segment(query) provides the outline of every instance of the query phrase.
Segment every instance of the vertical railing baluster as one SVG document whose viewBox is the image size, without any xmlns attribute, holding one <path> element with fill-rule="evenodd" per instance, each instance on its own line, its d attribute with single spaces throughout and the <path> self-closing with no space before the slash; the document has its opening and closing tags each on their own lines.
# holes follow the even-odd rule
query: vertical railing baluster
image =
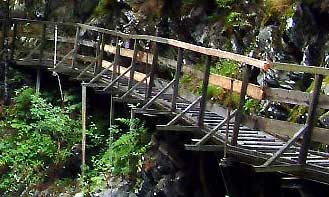
<svg viewBox="0 0 329 197">
<path fill-rule="evenodd" d="M 76 63 L 76 59 L 78 52 L 79 42 L 80 28 L 81 27 L 77 26 L 76 31 L 75 40 L 74 47 L 74 51 L 72 56 L 72 60 L 71 67 L 73 69 Z"/>
<path fill-rule="evenodd" d="M 15 21 L 13 21 L 13 39 L 11 44 L 11 48 L 10 59 L 11 61 L 14 57 L 14 55 L 16 44 L 17 30 L 17 26 L 19 24 Z"/>
<path fill-rule="evenodd" d="M 101 34 L 99 31 L 97 36 L 96 43 L 96 52 L 95 57 L 96 55 L 95 59 L 96 58 L 94 70 L 94 74 L 95 76 L 99 73 L 101 72 L 101 68 L 99 62 L 102 60 L 98 59 L 102 57 L 100 56 L 101 46 L 101 42 L 102 42 L 101 38 Z"/>
<path fill-rule="evenodd" d="M 207 91 L 209 82 L 210 70 L 211 60 L 211 56 L 207 56 L 206 61 L 206 67 L 204 73 L 202 88 L 202 92 L 201 95 L 202 97 L 200 101 L 200 108 L 198 118 L 198 125 L 199 127 L 203 127 L 204 120 L 204 116 L 206 108 L 207 96 Z"/>
<path fill-rule="evenodd" d="M 154 84 L 155 75 L 155 71 L 157 67 L 158 61 L 158 47 L 156 42 L 154 43 L 153 52 L 153 58 L 152 63 L 149 74 L 150 74 L 148 85 L 145 96 L 145 100 L 147 100 L 151 97 Z"/>
<path fill-rule="evenodd" d="M 119 75 L 118 68 L 120 60 L 121 46 L 121 44 L 119 38 L 117 38 L 116 45 L 116 50 L 114 60 L 113 66 L 112 79 L 113 81 L 117 76 L 118 73 Z"/>
<path fill-rule="evenodd" d="M 176 111 L 176 106 L 177 100 L 179 89 L 179 83 L 181 75 L 182 68 L 183 62 L 183 50 L 184 49 L 180 48 L 178 50 L 178 57 L 177 62 L 175 75 L 175 79 L 172 97 L 172 105 L 171 110 L 172 112 Z"/>
<path fill-rule="evenodd" d="M 306 121 L 306 125 L 308 126 L 305 132 L 304 132 L 302 145 L 300 151 L 298 160 L 300 164 L 305 165 L 309 148 L 311 143 L 312 134 L 316 119 L 316 112 L 319 100 L 320 93 L 323 80 L 323 75 L 316 75 L 315 80 L 314 89 L 312 94 L 312 98 L 308 111 L 308 116 Z"/>
<path fill-rule="evenodd" d="M 240 95 L 238 108 L 236 114 L 234 125 L 232 138 L 231 141 L 231 145 L 236 146 L 239 132 L 239 128 L 243 118 L 243 109 L 245 102 L 245 98 L 247 93 L 247 89 L 251 72 L 251 65 L 245 65 L 244 72 L 244 76 L 242 84 L 241 89 Z"/>
<path fill-rule="evenodd" d="M 134 46 L 134 52 L 133 57 L 131 61 L 131 67 L 129 80 L 128 85 L 128 90 L 131 89 L 131 88 L 133 84 L 135 71 L 136 69 L 136 65 L 138 52 L 138 48 L 137 43 L 138 45 L 138 41 L 139 40 L 135 39 Z"/>
</svg>

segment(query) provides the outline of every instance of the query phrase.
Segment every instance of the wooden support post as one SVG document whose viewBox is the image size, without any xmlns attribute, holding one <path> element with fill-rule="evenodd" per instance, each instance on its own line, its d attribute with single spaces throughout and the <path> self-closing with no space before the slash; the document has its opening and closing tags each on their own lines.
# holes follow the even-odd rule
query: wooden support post
<svg viewBox="0 0 329 197">
<path fill-rule="evenodd" d="M 74 68 L 76 62 L 76 58 L 78 53 L 79 42 L 80 28 L 81 27 L 77 26 L 76 33 L 75 37 L 74 50 L 72 58 L 71 68 Z"/>
<path fill-rule="evenodd" d="M 36 89 L 36 93 L 38 94 L 40 93 L 41 79 L 41 72 L 40 67 L 42 67 L 43 63 L 43 54 L 45 46 L 46 40 L 46 28 L 47 28 L 46 24 L 43 24 L 42 29 L 42 36 L 40 45 L 39 58 L 39 69 L 38 67 L 37 72 Z"/>
<path fill-rule="evenodd" d="M 152 93 L 152 91 L 154 84 L 155 75 L 155 71 L 157 67 L 158 61 L 158 48 L 157 43 L 154 43 L 153 54 L 153 59 L 152 64 L 150 70 L 150 77 L 149 81 L 148 86 L 145 97 L 145 100 L 147 100 L 151 97 Z"/>
<path fill-rule="evenodd" d="M 117 39 L 116 48 L 116 54 L 115 54 L 113 66 L 112 79 L 113 80 L 115 79 L 117 74 L 118 74 L 118 68 L 120 59 L 121 43 L 119 43 L 120 41 L 121 40 Z"/>
<path fill-rule="evenodd" d="M 198 117 L 198 125 L 199 127 L 203 127 L 203 121 L 206 108 L 207 96 L 207 92 L 209 81 L 210 72 L 211 56 L 207 56 L 206 63 L 206 67 L 204 73 L 202 89 L 202 95 L 200 103 L 200 109 Z"/>
<path fill-rule="evenodd" d="M 308 111 L 308 115 L 306 123 L 308 126 L 303 136 L 303 140 L 301 149 L 300 150 L 299 159 L 298 157 L 299 164 L 304 165 L 306 164 L 307 155 L 309 150 L 312 136 L 312 134 L 316 119 L 316 112 L 319 100 L 320 93 L 323 80 L 323 75 L 316 75 L 315 80 L 314 89 L 312 94 L 312 98 Z"/>
<path fill-rule="evenodd" d="M 101 57 L 102 58 L 100 54 L 101 48 L 102 39 L 101 38 L 101 33 L 98 33 L 97 39 L 96 42 L 97 43 L 96 48 L 96 57 L 95 57 L 97 60 L 95 64 L 94 71 L 94 75 L 96 75 L 100 73 L 101 71 L 101 67 L 100 62 L 102 61 Z"/>
<path fill-rule="evenodd" d="M 13 22 L 13 39 L 11 45 L 11 46 L 10 60 L 13 60 L 14 56 L 14 55 L 16 44 L 17 31 L 17 27 L 18 23 L 17 22 Z"/>
<path fill-rule="evenodd" d="M 177 100 L 179 89 L 179 83 L 182 70 L 183 58 L 183 49 L 179 48 L 178 51 L 178 58 L 176 67 L 175 78 L 174 78 L 175 80 L 173 92 L 172 99 L 172 104 L 171 109 L 173 112 L 176 111 L 176 106 Z"/>
<path fill-rule="evenodd" d="M 85 175 L 86 161 L 86 156 L 85 152 L 86 148 L 86 102 L 87 92 L 85 84 L 82 84 L 82 162 L 81 171 L 82 177 L 83 179 Z"/>
<path fill-rule="evenodd" d="M 243 107 L 245 103 L 245 99 L 247 91 L 248 83 L 249 83 L 249 79 L 251 72 L 251 67 L 250 65 L 246 65 L 244 71 L 244 78 L 242 83 L 240 97 L 239 101 L 239 105 L 237 111 L 234 124 L 232 140 L 231 139 L 231 144 L 232 146 L 236 146 L 237 145 L 237 141 L 239 130 L 239 128 L 243 118 Z"/>
<path fill-rule="evenodd" d="M 131 61 L 131 68 L 129 80 L 128 85 L 128 90 L 131 89 L 132 85 L 133 87 L 134 76 L 136 68 L 137 57 L 138 53 L 138 45 L 137 47 L 138 40 L 136 39 L 134 43 L 134 50 L 133 57 Z"/>
<path fill-rule="evenodd" d="M 112 127 L 114 118 L 114 109 L 113 100 L 113 96 L 111 93 L 110 98 L 110 119 L 109 122 L 110 120 L 109 124 L 111 128 Z"/>
</svg>

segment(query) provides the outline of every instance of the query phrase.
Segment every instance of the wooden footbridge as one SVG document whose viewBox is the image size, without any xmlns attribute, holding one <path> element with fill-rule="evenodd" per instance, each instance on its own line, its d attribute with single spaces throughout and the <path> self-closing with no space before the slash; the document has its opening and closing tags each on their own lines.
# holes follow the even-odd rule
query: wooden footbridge
<svg viewBox="0 0 329 197">
<path fill-rule="evenodd" d="M 74 79 L 82 82 L 83 113 L 82 118 L 84 132 L 86 119 L 86 87 L 93 87 L 97 92 L 110 94 L 114 97 L 114 101 L 131 103 L 135 102 L 142 103 L 141 107 L 135 109 L 135 113 L 158 115 L 165 115 L 171 118 L 166 125 L 157 125 L 157 129 L 170 132 L 190 132 L 198 134 L 201 138 L 193 139 L 185 148 L 192 151 L 215 151 L 227 153 L 229 158 L 252 165 L 257 172 L 282 172 L 298 177 L 317 181 L 329 184 L 329 154 L 310 149 L 311 143 L 316 142 L 329 145 L 329 130 L 315 127 L 316 108 L 329 109 L 329 97 L 325 95 L 320 95 L 323 78 L 329 74 L 329 69 L 321 67 L 268 62 L 216 49 L 207 48 L 171 39 L 145 35 L 130 35 L 107 29 L 80 24 L 62 23 L 46 21 L 36 21 L 16 18 L 8 20 L 2 20 L 1 48 L 2 60 L 15 66 L 32 68 L 38 70 L 47 69 L 59 78 L 58 74 L 69 75 Z M 249 80 L 252 66 L 259 68 L 265 73 L 271 69 L 309 73 L 315 76 L 313 93 L 264 87 L 250 84 Z M 242 112 L 246 96 L 260 100 L 267 100 L 304 106 L 309 107 L 306 125 L 247 115 Z M 207 90 L 209 83 L 240 94 L 240 101 L 237 109 L 231 112 L 207 100 Z M 244 68 L 243 81 L 212 74 L 210 74 L 211 61 L 217 58 L 224 58 L 239 62 Z M 200 96 L 187 95 L 179 84 L 183 73 L 191 73 L 202 81 L 202 91 Z M 184 63 L 184 57 L 192 53 L 206 63 L 202 72 L 193 69 Z M 174 76 L 161 79 L 159 70 L 175 70 Z M 159 53 L 161 47 L 176 53 L 171 58 Z M 40 89 L 40 72 L 38 72 L 37 89 Z"/>
</svg>

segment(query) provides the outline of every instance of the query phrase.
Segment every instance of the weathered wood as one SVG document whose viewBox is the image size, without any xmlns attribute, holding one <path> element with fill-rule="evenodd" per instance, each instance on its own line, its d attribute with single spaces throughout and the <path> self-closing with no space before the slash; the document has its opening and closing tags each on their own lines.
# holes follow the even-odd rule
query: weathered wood
<svg viewBox="0 0 329 197">
<path fill-rule="evenodd" d="M 153 53 L 153 59 L 152 64 L 150 70 L 150 77 L 147 90 L 145 95 L 145 99 L 148 100 L 151 96 L 154 84 L 155 74 L 156 68 L 157 70 L 158 60 L 158 56 L 159 50 L 157 44 L 157 43 L 154 44 Z"/>
<path fill-rule="evenodd" d="M 87 96 L 86 91 L 86 87 L 83 83 L 82 86 L 82 124 L 82 159 L 82 165 L 81 169 L 82 173 L 82 177 L 84 177 L 85 173 L 86 161 L 86 109 L 87 101 L 86 103 Z"/>
<path fill-rule="evenodd" d="M 290 164 L 286 164 L 288 165 L 281 165 L 263 166 L 254 166 L 255 172 L 261 173 L 278 172 L 299 172 L 303 170 L 303 166 L 302 165 L 294 164 L 296 165 Z"/>
<path fill-rule="evenodd" d="M 11 45 L 11 47 L 10 60 L 13 60 L 16 46 L 17 29 L 17 25 L 18 25 L 15 21 L 13 24 L 13 37 Z"/>
<path fill-rule="evenodd" d="M 221 87 L 225 89 L 230 89 L 230 83 L 232 79 L 228 77 L 222 76 L 215 74 L 210 74 L 209 80 L 209 84 Z M 247 91 L 247 95 L 253 98 L 260 100 L 264 99 L 264 94 L 263 90 L 260 86 L 249 83 L 248 86 Z M 203 79 L 203 72 L 195 69 L 193 69 L 191 65 L 183 65 L 182 68 L 182 72 L 184 73 L 193 75 L 193 77 L 196 77 L 200 79 Z M 138 51 L 137 57 L 138 61 L 149 64 L 152 64 L 153 59 L 153 55 L 150 53 L 148 53 L 140 51 L 139 53 Z M 174 60 L 162 57 L 158 57 L 159 61 L 160 64 L 167 65 L 172 69 L 176 69 L 178 62 Z M 240 93 L 242 84 L 242 81 L 241 81 L 234 79 L 233 84 L 233 91 L 239 93 Z M 132 58 L 134 53 L 133 50 L 121 48 L 121 55 L 125 57 Z M 110 45 L 106 45 L 105 47 L 105 51 L 112 54 L 115 54 L 115 47 L 114 47 Z"/>
<path fill-rule="evenodd" d="M 248 83 L 249 83 L 249 79 L 251 72 L 251 66 L 249 65 L 245 65 L 244 73 L 244 77 L 243 82 L 241 87 L 241 91 L 239 101 L 239 103 L 235 119 L 233 131 L 233 135 L 231 140 L 231 144 L 232 146 L 236 146 L 237 144 L 238 135 L 241 122 L 242 122 L 243 116 L 243 107 L 245 103 L 245 99 L 247 91 Z"/>
<path fill-rule="evenodd" d="M 100 78 L 101 76 L 112 68 L 114 64 L 109 62 L 107 62 L 107 66 L 104 68 L 106 69 L 104 69 L 91 80 L 89 81 L 88 85 L 91 84 Z"/>
<path fill-rule="evenodd" d="M 143 84 L 144 81 L 148 79 L 146 78 L 149 78 L 150 74 L 150 73 L 146 75 L 145 75 L 143 79 L 137 81 L 139 82 L 137 83 L 131 88 L 127 91 L 126 92 L 125 94 L 120 97 L 120 99 L 124 99 L 125 98 L 129 95 L 138 87 Z"/>
<path fill-rule="evenodd" d="M 155 101 L 157 99 L 164 93 L 174 84 L 175 80 L 175 79 L 173 80 L 166 85 L 162 90 L 149 100 L 141 109 L 144 110 L 151 106 Z"/>
<path fill-rule="evenodd" d="M 303 72 L 313 74 L 319 74 L 328 76 L 329 74 L 329 69 L 327 68 L 315 66 L 309 66 L 293 64 L 284 63 L 280 63 L 274 62 L 275 63 L 270 63 L 270 67 L 273 69 L 281 70 L 286 71 L 299 72 Z"/>
<path fill-rule="evenodd" d="M 207 56 L 206 61 L 206 68 L 204 74 L 202 88 L 200 104 L 200 109 L 199 111 L 197 124 L 199 127 L 203 127 L 204 114 L 205 114 L 207 98 L 207 93 L 209 81 L 210 69 L 211 61 L 211 57 L 209 56 Z"/>
<path fill-rule="evenodd" d="M 80 41 L 80 27 L 77 27 L 76 29 L 76 33 L 74 43 L 74 49 L 72 57 L 72 61 L 71 66 L 73 69 L 76 63 L 76 60 L 78 52 L 78 49 Z"/>
<path fill-rule="evenodd" d="M 308 130 L 309 126 L 310 125 L 306 125 L 300 129 L 297 133 L 295 133 L 293 137 L 283 146 L 269 159 L 261 166 L 266 167 L 272 164 L 278 158 L 288 149 L 293 145 L 294 145 L 295 142 L 300 139 L 303 134 Z"/>
<path fill-rule="evenodd" d="M 221 145 L 193 145 L 186 144 L 184 145 L 185 149 L 186 150 L 190 151 L 207 152 L 219 152 L 223 151 L 223 146 Z"/>
<path fill-rule="evenodd" d="M 87 71 L 91 69 L 94 65 L 96 61 L 96 59 L 93 59 L 95 60 L 91 62 L 87 67 L 83 69 L 81 73 L 75 78 L 78 79 L 78 80 L 82 78 L 81 77 L 87 73 Z"/>
<path fill-rule="evenodd" d="M 226 122 L 233 118 L 236 112 L 235 110 L 234 112 L 229 115 L 229 117 L 227 117 L 223 120 L 213 129 L 209 132 L 203 137 L 201 138 L 200 142 L 199 142 L 195 145 L 202 145 L 215 134 L 215 132 L 219 130 L 222 126 L 224 126 L 225 123 L 228 123 Z"/>
<path fill-rule="evenodd" d="M 183 49 L 179 48 L 178 51 L 178 57 L 177 62 L 175 75 L 174 80 L 175 80 L 174 83 L 172 99 L 172 104 L 171 109 L 172 111 L 176 111 L 176 107 L 177 99 L 179 91 L 179 83 L 181 75 L 182 68 L 183 62 Z"/>
<path fill-rule="evenodd" d="M 295 123 L 290 123 L 290 122 L 271 119 L 261 117 L 251 116 L 244 116 L 243 124 L 253 129 L 258 129 L 266 132 L 272 135 L 287 139 L 293 137 L 296 131 L 300 130 L 304 125 Z M 313 131 L 312 140 L 312 141 L 319 142 L 325 144 L 329 144 L 329 129 L 327 129 L 315 127 Z"/>
<path fill-rule="evenodd" d="M 272 101 L 277 102 L 293 104 L 305 106 L 309 106 L 311 99 L 311 94 L 309 93 L 296 90 L 289 90 L 278 88 L 266 88 L 264 89 L 265 93 L 265 98 Z M 319 107 L 325 109 L 329 109 L 329 96 L 325 95 L 320 95 L 318 106 Z"/>
<path fill-rule="evenodd" d="M 132 58 L 131 63 L 131 69 L 129 79 L 128 85 L 128 89 L 132 89 L 131 88 L 133 84 L 134 76 L 136 68 L 137 59 L 138 51 L 138 40 L 135 40 L 134 45 L 134 49 Z"/>
<path fill-rule="evenodd" d="M 96 43 L 96 55 L 95 53 L 96 57 L 95 58 L 97 59 L 94 69 L 94 75 L 96 75 L 101 72 L 101 65 L 100 65 L 102 61 L 100 53 L 101 49 L 101 45 L 102 41 L 101 35 L 99 32 L 96 40 L 97 45 Z"/>
<path fill-rule="evenodd" d="M 129 67 L 117 77 L 111 81 L 112 82 L 108 84 L 102 91 L 107 91 L 111 89 L 114 85 L 114 84 L 124 77 L 127 73 L 131 71 L 132 66 Z"/>
<path fill-rule="evenodd" d="M 310 148 L 313 130 L 315 125 L 316 119 L 316 112 L 318 104 L 319 97 L 323 80 L 324 76 L 322 75 L 316 75 L 315 80 L 314 87 L 312 95 L 312 99 L 308 110 L 308 114 L 306 122 L 306 125 L 308 125 L 307 129 L 304 134 L 303 136 L 303 140 L 302 145 L 300 151 L 299 158 L 298 160 L 300 164 L 305 165 L 309 148 Z"/>
<path fill-rule="evenodd" d="M 113 66 L 112 79 L 116 78 L 116 77 L 119 72 L 118 73 L 119 67 L 120 58 L 121 50 L 121 44 L 119 38 L 117 38 L 116 43 L 116 52 L 115 54 Z"/>
<path fill-rule="evenodd" d="M 193 126 L 188 126 L 172 125 L 169 126 L 165 125 L 157 125 L 156 128 L 158 131 L 169 131 L 186 132 L 193 132 L 200 131 L 200 128 Z"/>
</svg>

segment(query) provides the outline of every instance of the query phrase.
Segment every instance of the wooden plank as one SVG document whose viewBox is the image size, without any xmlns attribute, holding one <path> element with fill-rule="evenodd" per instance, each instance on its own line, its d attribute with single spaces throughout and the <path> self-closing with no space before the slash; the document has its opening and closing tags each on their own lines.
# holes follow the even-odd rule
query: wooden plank
<svg viewBox="0 0 329 197">
<path fill-rule="evenodd" d="M 172 125 L 168 125 L 170 126 L 164 125 L 157 125 L 156 128 L 159 131 L 170 131 L 187 132 L 195 132 L 200 131 L 200 128 L 195 126 L 188 126 Z"/>
<path fill-rule="evenodd" d="M 301 165 L 295 164 L 297 165 L 288 164 L 290 165 L 280 165 L 266 166 L 268 167 L 262 166 L 254 166 L 255 172 L 261 173 L 276 172 L 298 172 L 303 170 L 303 166 Z"/>
<path fill-rule="evenodd" d="M 309 106 L 311 99 L 311 94 L 309 93 L 296 90 L 289 90 L 278 88 L 265 88 L 264 90 L 265 94 L 265 98 L 272 101 L 277 102 L 293 104 L 305 106 Z M 325 95 L 320 95 L 318 107 L 325 109 L 329 109 L 329 96 Z"/>
<path fill-rule="evenodd" d="M 274 62 L 275 63 L 270 63 L 270 67 L 273 69 L 288 71 L 297 72 L 303 72 L 313 74 L 329 75 L 329 69 L 327 68 L 320 67 L 316 66 L 309 66 L 293 64 L 284 63 L 280 63 Z"/>
<path fill-rule="evenodd" d="M 223 151 L 223 145 L 194 145 L 186 144 L 184 145 L 185 149 L 186 150 L 190 151 L 207 152 L 219 152 Z"/>
<path fill-rule="evenodd" d="M 210 74 L 209 80 L 209 84 L 221 87 L 225 89 L 230 89 L 230 85 L 232 78 L 227 77 L 218 75 L 216 74 Z M 264 92 L 260 86 L 249 83 L 248 86 L 247 91 L 247 95 L 251 97 L 256 99 L 261 100 L 264 98 Z M 191 65 L 183 65 L 182 70 L 182 72 L 186 74 L 190 74 L 200 79 L 203 79 L 203 72 L 195 69 L 193 69 Z M 153 54 L 140 51 L 139 51 L 137 56 L 137 60 L 140 62 L 146 63 L 148 64 L 152 64 L 153 58 Z M 161 64 L 168 65 L 171 69 L 176 69 L 177 61 L 162 57 L 159 57 L 159 63 Z M 242 81 L 234 79 L 233 82 L 233 91 L 239 93 L 240 93 L 242 84 Z M 125 57 L 132 58 L 133 56 L 133 50 L 121 48 L 121 55 Z M 111 45 L 105 45 L 105 51 L 112 54 L 115 54 L 115 47 Z"/>
<path fill-rule="evenodd" d="M 271 119 L 253 116 L 244 116 L 244 119 L 243 124 L 244 124 L 250 128 L 258 129 L 266 132 L 273 135 L 278 136 L 285 139 L 290 138 L 294 135 L 296 131 L 297 131 L 305 125 L 294 123 L 290 123 L 290 122 Z M 319 142 L 325 144 L 329 144 L 329 129 L 327 129 L 315 127 L 313 131 L 312 140 L 312 141 Z"/>
<path fill-rule="evenodd" d="M 179 85 L 181 74 L 183 62 L 184 51 L 180 48 L 178 50 L 178 58 L 177 62 L 175 75 L 174 79 L 175 81 L 173 89 L 172 100 L 171 109 L 172 111 L 176 111 L 176 108 L 177 98 L 179 94 Z"/>
</svg>

